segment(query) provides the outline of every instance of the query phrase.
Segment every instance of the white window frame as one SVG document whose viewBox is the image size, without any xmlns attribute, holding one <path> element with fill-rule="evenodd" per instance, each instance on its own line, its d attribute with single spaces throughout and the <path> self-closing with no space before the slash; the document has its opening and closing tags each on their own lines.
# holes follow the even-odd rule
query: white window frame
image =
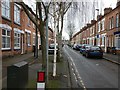
<svg viewBox="0 0 120 90">
<path fill-rule="evenodd" d="M 16 4 L 14 4 L 14 22 L 18 24 L 20 24 L 20 10 L 21 8 Z"/>
<path fill-rule="evenodd" d="M 28 46 L 31 46 L 31 33 L 27 33 L 27 42 Z"/>
<path fill-rule="evenodd" d="M 35 38 L 36 34 L 34 32 L 33 34 L 33 45 L 35 45 Z"/>
<path fill-rule="evenodd" d="M 101 31 L 105 31 L 104 30 L 105 19 L 104 18 L 101 22 L 102 27 L 101 25 L 102 28 Z"/>
<path fill-rule="evenodd" d="M 99 33 L 101 28 L 100 27 L 100 22 L 98 22 L 98 31 Z"/>
<path fill-rule="evenodd" d="M 119 40 L 120 42 L 120 36 L 118 35 L 116 35 L 115 40 L 115 46 L 117 50 L 120 50 L 119 44 L 120 46 L 119 42 L 120 44 Z"/>
<path fill-rule="evenodd" d="M 97 45 L 100 46 L 100 36 L 101 38 L 100 34 L 98 39 L 97 37 Z"/>
<path fill-rule="evenodd" d="M 11 31 L 6 29 L 3 29 L 2 28 L 2 32 L 3 34 L 3 30 L 5 30 L 5 35 L 2 34 L 2 40 L 2 44 L 4 44 L 5 44 L 5 48 L 3 48 L 3 45 L 2 46 L 2 50 L 7 50 L 11 49 Z M 10 44 L 9 42 L 9 47 L 7 47 L 8 42 L 7 41 L 9 37 L 10 42 L 9 40 Z M 5 37 L 5 43 L 3 43 L 3 37 Z M 8 36 L 8 32 L 10 32 L 10 35 Z"/>
<path fill-rule="evenodd" d="M 102 39 L 101 43 L 102 41 L 101 46 L 104 47 L 105 45 L 104 46 L 105 38 L 103 34 L 101 37 Z"/>
<path fill-rule="evenodd" d="M 112 26 L 111 22 L 112 24 L 111 19 L 110 17 L 109 19 L 109 29 L 113 28 L 112 27 L 111 24 Z"/>
<path fill-rule="evenodd" d="M 14 31 L 14 49 L 21 49 L 21 39 L 20 38 L 21 38 L 21 34 L 19 32 Z M 15 41 L 17 41 L 16 43 Z M 17 44 L 15 45 L 15 44 Z M 16 40 L 15 40 L 16 39 Z M 16 45 L 17 45 L 17 46 Z"/>
<path fill-rule="evenodd" d="M 2 16 L 10 20 L 10 0 L 2 0 L 1 3 L 1 10 Z"/>
</svg>

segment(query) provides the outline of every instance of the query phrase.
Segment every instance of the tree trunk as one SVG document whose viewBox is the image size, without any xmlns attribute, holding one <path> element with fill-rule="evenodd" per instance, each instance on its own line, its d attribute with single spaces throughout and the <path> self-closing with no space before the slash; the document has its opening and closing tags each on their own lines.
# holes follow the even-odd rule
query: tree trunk
<svg viewBox="0 0 120 90">
<path fill-rule="evenodd" d="M 58 38 L 58 53 L 57 58 L 57 62 L 60 62 L 61 56 L 62 52 L 61 54 L 62 48 L 62 37 L 59 32 L 58 36 L 57 40 Z"/>
<path fill-rule="evenodd" d="M 62 52 L 61 54 L 62 50 L 62 37 L 63 25 L 63 21 L 64 15 L 61 15 L 61 29 L 59 33 L 58 31 L 58 57 L 57 58 L 59 62 L 60 60 L 61 56 Z"/>
<path fill-rule="evenodd" d="M 41 37 L 41 45 L 42 57 L 42 70 L 46 70 L 46 41 L 45 34 L 44 25 L 40 24 L 40 28 L 39 29 Z"/>
</svg>

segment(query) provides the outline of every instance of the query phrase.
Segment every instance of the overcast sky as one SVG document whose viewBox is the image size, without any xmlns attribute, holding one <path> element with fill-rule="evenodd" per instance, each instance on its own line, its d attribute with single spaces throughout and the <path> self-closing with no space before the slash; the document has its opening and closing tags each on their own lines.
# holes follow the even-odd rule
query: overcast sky
<svg viewBox="0 0 120 90">
<path fill-rule="evenodd" d="M 109 7 L 115 8 L 116 6 L 117 0 L 102 0 L 102 1 L 103 3 L 98 5 L 100 6 L 97 8 L 101 9 L 102 7 L 102 15 L 103 13 L 104 8 Z M 83 26 L 84 26 L 85 23 L 82 25 L 79 24 L 81 22 L 77 20 L 80 18 L 78 14 L 78 17 L 74 18 L 75 22 L 76 31 L 75 29 L 76 32 L 73 33 L 75 33 L 79 31 L 82 27 Z M 67 20 L 65 16 L 64 21 L 65 19 L 64 24 L 63 36 L 65 39 L 69 39 L 69 37 L 66 31 L 68 29 L 66 28 L 67 24 L 66 25 L 67 21 L 66 23 Z M 29 6 L 35 10 L 35 0 L 24 0 L 25 3 L 29 5 Z M 87 0 L 77 0 L 78 2 L 85 1 Z M 89 21 L 93 18 L 90 18 L 93 16 L 90 16 L 88 21 Z M 97 1 L 95 0 L 88 0 L 88 2 L 91 1 Z M 101 0 L 97 0 L 100 1 L 101 1 Z"/>
</svg>

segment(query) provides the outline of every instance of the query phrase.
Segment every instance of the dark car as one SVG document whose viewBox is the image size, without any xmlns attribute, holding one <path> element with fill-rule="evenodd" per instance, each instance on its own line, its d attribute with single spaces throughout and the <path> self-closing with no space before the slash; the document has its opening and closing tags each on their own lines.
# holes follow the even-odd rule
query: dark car
<svg viewBox="0 0 120 90">
<path fill-rule="evenodd" d="M 88 46 L 88 44 L 82 44 L 80 50 L 81 55 L 84 51 L 85 49 L 85 46 Z"/>
<path fill-rule="evenodd" d="M 90 46 L 85 48 L 85 52 L 83 53 L 87 58 L 90 57 L 98 57 L 103 58 L 103 52 L 101 48 L 102 47 L 96 46 Z"/>
<path fill-rule="evenodd" d="M 81 44 L 77 44 L 76 46 L 76 50 L 78 50 L 79 51 L 82 46 Z"/>
</svg>

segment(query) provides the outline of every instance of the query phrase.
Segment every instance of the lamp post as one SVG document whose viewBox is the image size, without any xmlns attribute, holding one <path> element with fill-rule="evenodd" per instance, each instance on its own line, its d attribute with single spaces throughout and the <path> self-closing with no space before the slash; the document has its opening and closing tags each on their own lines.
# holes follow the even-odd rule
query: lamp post
<svg viewBox="0 0 120 90">
<path fill-rule="evenodd" d="M 38 58 L 38 36 L 37 25 L 36 27 L 36 31 L 35 29 L 36 34 L 35 39 L 35 47 L 34 54 L 35 58 Z M 36 3 L 36 23 L 38 21 L 37 18 L 37 10 L 38 6 L 37 5 L 37 1 Z"/>
<path fill-rule="evenodd" d="M 48 86 L 48 77 L 49 71 L 49 67 L 48 62 L 49 64 L 48 57 L 48 2 L 45 2 L 46 10 L 47 15 L 46 26 L 46 67 L 47 65 L 46 70 L 46 83 Z"/>
</svg>

